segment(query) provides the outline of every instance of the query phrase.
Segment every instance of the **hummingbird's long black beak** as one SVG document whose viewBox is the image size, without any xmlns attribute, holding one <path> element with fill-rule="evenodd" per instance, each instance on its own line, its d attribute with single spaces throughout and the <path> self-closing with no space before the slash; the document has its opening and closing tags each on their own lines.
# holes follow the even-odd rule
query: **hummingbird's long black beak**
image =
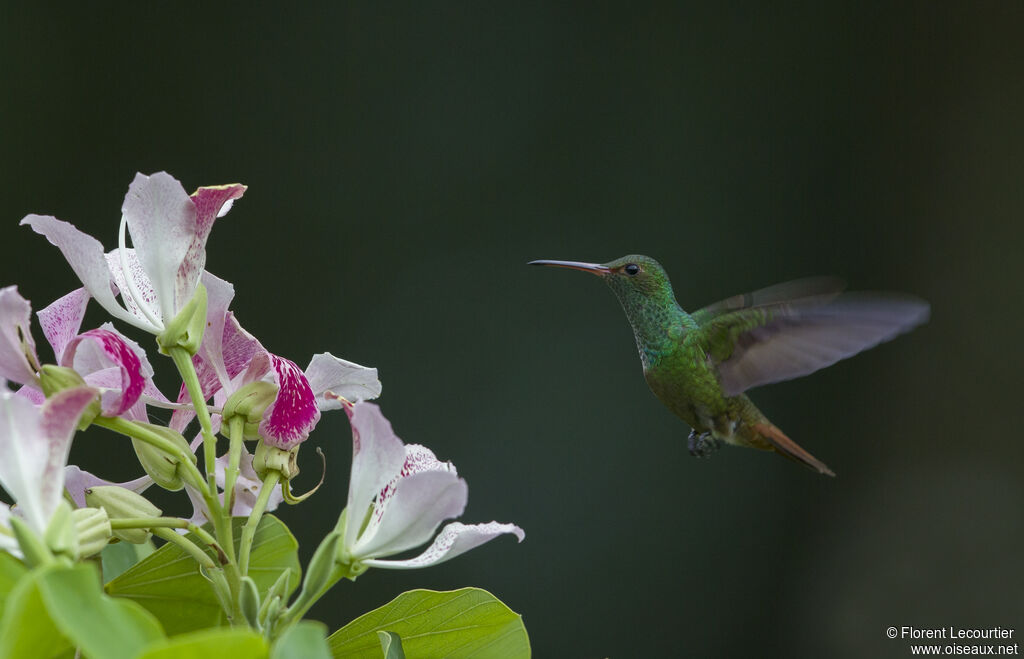
<svg viewBox="0 0 1024 659">
<path fill-rule="evenodd" d="M 612 271 L 606 266 L 599 264 L 572 261 L 552 260 L 535 260 L 528 263 L 530 265 L 535 265 L 559 267 L 579 270 L 601 276 L 608 274 Z"/>
</svg>

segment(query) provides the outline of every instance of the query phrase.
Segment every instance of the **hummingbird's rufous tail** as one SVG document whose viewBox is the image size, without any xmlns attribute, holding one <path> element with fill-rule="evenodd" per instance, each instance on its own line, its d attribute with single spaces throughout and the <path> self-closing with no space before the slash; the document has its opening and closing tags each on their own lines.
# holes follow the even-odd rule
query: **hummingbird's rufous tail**
<svg viewBox="0 0 1024 659">
<path fill-rule="evenodd" d="M 827 466 L 793 441 L 778 428 L 769 422 L 752 423 L 752 428 L 779 453 L 787 458 L 802 463 L 820 473 L 835 477 L 835 474 Z"/>
</svg>

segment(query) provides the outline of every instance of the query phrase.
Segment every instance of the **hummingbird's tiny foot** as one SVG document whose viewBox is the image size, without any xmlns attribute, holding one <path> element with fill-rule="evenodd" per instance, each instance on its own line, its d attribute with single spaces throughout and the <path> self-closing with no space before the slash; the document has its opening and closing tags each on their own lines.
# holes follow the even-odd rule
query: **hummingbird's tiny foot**
<svg viewBox="0 0 1024 659">
<path fill-rule="evenodd" d="M 710 432 L 698 433 L 692 430 L 688 437 L 688 449 L 691 455 L 699 458 L 708 457 L 719 448 L 720 444 L 718 440 L 713 437 Z"/>
</svg>

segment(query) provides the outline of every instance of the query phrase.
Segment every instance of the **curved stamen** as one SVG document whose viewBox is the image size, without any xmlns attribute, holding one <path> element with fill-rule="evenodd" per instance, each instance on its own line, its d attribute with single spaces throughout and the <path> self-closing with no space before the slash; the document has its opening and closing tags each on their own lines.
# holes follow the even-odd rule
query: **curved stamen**
<svg viewBox="0 0 1024 659">
<path fill-rule="evenodd" d="M 134 281 L 130 274 L 127 261 L 126 236 L 126 217 L 123 213 L 121 220 L 119 231 L 119 258 L 123 277 L 130 296 L 136 306 L 157 330 L 162 331 L 165 329 L 161 320 L 153 315 L 141 293 L 136 286 Z"/>
</svg>

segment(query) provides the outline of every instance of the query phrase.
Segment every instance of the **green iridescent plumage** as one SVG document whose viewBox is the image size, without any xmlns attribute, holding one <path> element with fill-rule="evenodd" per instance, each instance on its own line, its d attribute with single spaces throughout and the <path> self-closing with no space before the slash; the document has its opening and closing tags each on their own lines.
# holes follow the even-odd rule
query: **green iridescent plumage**
<svg viewBox="0 0 1024 659">
<path fill-rule="evenodd" d="M 842 281 L 832 278 L 805 279 L 730 298 L 688 314 L 677 304 L 667 273 L 653 258 L 634 254 L 603 264 L 541 260 L 531 264 L 577 269 L 601 276 L 618 298 L 633 329 L 646 380 L 652 391 L 670 410 L 691 426 L 690 452 L 704 456 L 721 442 L 775 451 L 831 476 L 829 468 L 787 437 L 764 416 L 743 392 L 751 387 L 805 375 L 911 329 L 926 320 L 930 309 L 924 301 L 903 295 L 842 293 Z"/>
</svg>

